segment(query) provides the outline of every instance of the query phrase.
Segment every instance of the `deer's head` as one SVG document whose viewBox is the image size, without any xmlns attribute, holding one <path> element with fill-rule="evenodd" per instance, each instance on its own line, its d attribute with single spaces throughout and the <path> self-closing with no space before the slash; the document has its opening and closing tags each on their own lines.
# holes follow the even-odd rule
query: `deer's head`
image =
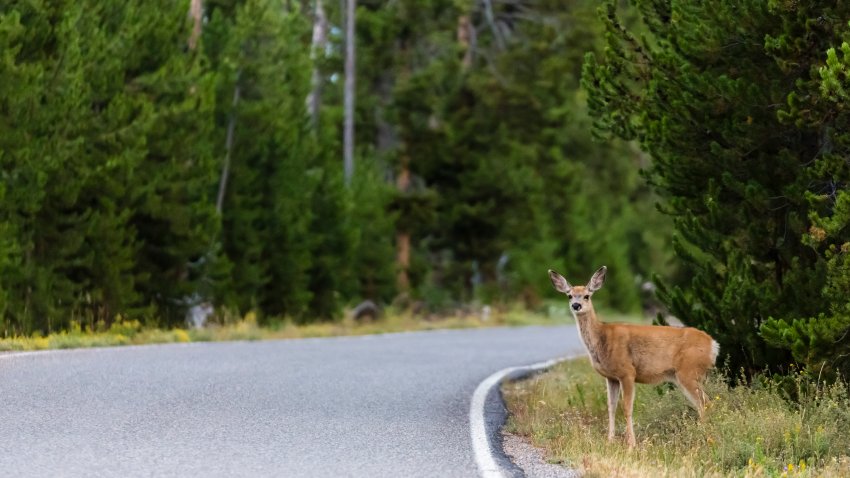
<svg viewBox="0 0 850 478">
<path fill-rule="evenodd" d="M 600 289 L 604 283 L 607 267 L 603 266 L 594 273 L 587 285 L 583 286 L 571 286 L 563 276 L 552 270 L 548 271 L 551 280 L 555 289 L 559 292 L 563 293 L 568 296 L 573 313 L 578 313 L 582 311 L 591 309 L 591 298 L 594 292 Z"/>
</svg>

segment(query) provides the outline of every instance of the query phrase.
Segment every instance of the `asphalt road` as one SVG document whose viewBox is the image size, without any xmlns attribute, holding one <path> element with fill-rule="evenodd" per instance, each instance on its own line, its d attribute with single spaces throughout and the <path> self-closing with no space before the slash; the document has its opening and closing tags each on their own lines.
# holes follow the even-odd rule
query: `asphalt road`
<svg viewBox="0 0 850 478">
<path fill-rule="evenodd" d="M 0 356 L 0 468 L 4 476 L 118 476 L 431 477 L 474 477 L 477 473 L 472 453 L 468 416 L 471 396 L 479 382 L 504 367 L 527 364 L 581 351 L 575 326 L 421 332 L 364 337 L 253 342 L 234 342 L 94 349 Z"/>
</svg>

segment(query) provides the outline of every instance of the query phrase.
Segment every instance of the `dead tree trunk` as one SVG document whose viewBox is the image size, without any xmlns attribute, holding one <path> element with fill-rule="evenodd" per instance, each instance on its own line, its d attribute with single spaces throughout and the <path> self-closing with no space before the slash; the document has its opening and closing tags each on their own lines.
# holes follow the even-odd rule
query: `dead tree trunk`
<svg viewBox="0 0 850 478">
<path fill-rule="evenodd" d="M 344 100 L 344 176 L 346 184 L 350 185 L 354 170 L 354 126 L 355 86 L 355 20 L 356 0 L 346 0 L 346 46 Z"/>
<path fill-rule="evenodd" d="M 203 0 L 191 0 L 189 14 L 193 21 L 193 26 L 188 42 L 188 46 L 190 50 L 195 50 L 197 46 L 202 31 L 203 11 Z"/>
<path fill-rule="evenodd" d="M 321 105 L 322 84 L 321 67 L 317 64 L 318 60 L 322 56 L 327 44 L 327 35 L 328 25 L 322 0 L 316 0 L 315 3 L 313 23 L 313 30 L 311 50 L 311 56 L 314 63 L 312 75 L 312 88 L 310 93 L 307 98 L 307 107 L 314 129 L 318 126 L 319 109 Z"/>
</svg>

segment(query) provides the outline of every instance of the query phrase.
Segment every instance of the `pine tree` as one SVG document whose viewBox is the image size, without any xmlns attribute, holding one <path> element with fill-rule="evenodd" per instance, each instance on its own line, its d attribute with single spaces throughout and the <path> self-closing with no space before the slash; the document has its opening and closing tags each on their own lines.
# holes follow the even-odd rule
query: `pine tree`
<svg viewBox="0 0 850 478">
<path fill-rule="evenodd" d="M 210 118 L 208 89 L 196 64 L 181 49 L 187 34 L 184 6 L 164 1 L 154 9 L 149 2 L 85 2 L 17 3 L 2 16 L 10 34 L 4 38 L 9 54 L 0 75 L 9 80 L 2 96 L 9 126 L 4 137 L 4 169 L 12 180 L 6 190 L 7 206 L 3 211 L 4 230 L 16 237 L 9 249 L 15 252 L 16 272 L 3 279 L 9 305 L 5 309 L 7 327 L 19 332 L 67 328 L 70 320 L 110 322 L 119 314 L 152 318 L 155 310 L 182 319 L 181 300 L 197 288 L 188 277 L 187 264 L 205 251 L 217 226 L 206 196 L 211 169 L 206 126 Z"/>
<path fill-rule="evenodd" d="M 848 161 L 850 154 L 850 95 L 845 87 L 850 76 L 850 25 L 839 29 L 844 41 L 829 48 L 820 59 L 825 62 L 810 71 L 808 81 L 798 83 L 798 90 L 790 93 L 788 104 L 779 114 L 783 122 L 814 129 L 822 135 L 818 157 L 806 172 L 808 183 L 813 186 L 805 195 L 809 209 L 808 218 L 812 224 L 803 236 L 803 243 L 818 255 L 816 267 L 824 274 L 825 283 L 819 298 L 821 313 L 814 317 L 791 318 L 787 317 L 770 320 L 761 328 L 767 342 L 789 349 L 797 360 L 804 363 L 821 376 L 840 374 L 850 378 L 850 303 L 846 300 L 850 293 L 850 211 L 850 193 L 846 190 L 850 179 Z M 788 44 L 778 37 L 775 44 L 788 49 Z M 842 17 L 832 16 L 835 22 L 840 22 Z"/>
<path fill-rule="evenodd" d="M 633 311 L 638 305 L 637 277 L 648 277 L 663 257 L 664 221 L 654 219 L 650 206 L 654 197 L 638 180 L 637 173 L 642 157 L 623 143 L 601 144 L 591 141 L 589 123 L 578 85 L 583 50 L 596 48 L 601 34 L 592 23 L 580 20 L 593 17 L 593 2 L 577 3 L 566 9 L 558 2 L 538 2 L 517 17 L 509 4 L 493 3 L 496 31 L 510 34 L 496 38 L 483 11 L 456 12 L 442 28 L 454 34 L 458 16 L 465 13 L 477 32 L 471 56 L 447 47 L 448 38 L 437 44 L 433 32 L 423 42 L 428 51 L 440 53 L 398 87 L 395 100 L 404 155 L 409 155 L 412 171 L 434 192 L 436 225 L 417 230 L 418 239 L 427 241 L 428 257 L 451 258 L 439 273 L 440 286 L 450 288 L 460 299 L 472 299 L 472 281 L 480 282 L 484 299 L 522 296 L 530 306 L 538 303 L 547 285 L 539 279 L 540 263 L 567 264 L 569 270 L 590 273 L 604 263 L 612 268 L 616 292 L 610 297 L 613 308 Z M 637 247 L 646 250 L 644 258 L 628 254 Z M 647 223 L 659 226 L 647 235 L 641 232 Z M 646 255 L 662 258 L 649 265 Z M 417 207 L 404 210 L 401 221 Z M 635 212 L 645 214 L 641 221 L 634 218 Z"/>
<path fill-rule="evenodd" d="M 395 226 L 396 215 L 389 210 L 394 191 L 383 179 L 383 171 L 376 165 L 368 161 L 360 160 L 356 171 L 352 188 L 353 207 L 350 209 L 352 228 L 355 235 L 352 239 L 351 272 L 354 290 L 350 291 L 349 297 L 357 299 L 369 299 L 378 303 L 388 303 L 394 298 L 396 291 L 396 273 L 394 259 L 393 233 Z"/>
<path fill-rule="evenodd" d="M 128 43 L 126 48 L 134 50 L 119 53 L 139 75 L 132 80 L 134 94 L 144 96 L 152 102 L 154 114 L 144 138 L 147 151 L 144 161 L 130 181 L 140 187 L 139 197 L 129 205 L 133 212 L 132 222 L 141 246 L 137 254 L 137 266 L 143 276 L 138 285 L 139 293 L 155 306 L 157 317 L 173 325 L 183 320 L 187 306 L 201 300 L 209 300 L 216 286 L 213 271 L 219 258 L 212 250 L 220 225 L 211 195 L 217 181 L 217 163 L 214 159 L 212 139 L 213 130 L 214 86 L 212 74 L 203 69 L 200 56 L 184 50 L 189 31 L 183 6 L 164 0 L 157 7 L 148 2 L 134 6 L 128 5 L 126 30 L 139 23 L 148 27 L 136 33 L 137 43 Z"/>
<path fill-rule="evenodd" d="M 516 281 L 529 293 L 548 294 L 547 283 L 539 281 L 539 263 L 548 262 L 576 274 L 589 274 L 603 264 L 609 267 L 610 294 L 605 298 L 606 305 L 622 311 L 635 311 L 639 302 L 639 281 L 646 280 L 654 272 L 667 272 L 665 265 L 669 223 L 653 210 L 654 195 L 641 182 L 638 173 L 645 159 L 635 148 L 621 141 L 594 142 L 583 91 L 578 90 L 583 52 L 600 50 L 603 36 L 601 23 L 594 21 L 596 2 L 575 2 L 566 7 L 560 2 L 537 2 L 530 20 L 517 22 L 509 47 L 495 68 L 513 85 L 502 102 L 518 105 L 507 115 L 497 115 L 499 120 L 508 124 L 509 137 L 533 151 L 531 160 L 543 183 L 543 193 L 535 199 L 537 215 L 531 223 L 544 229 L 512 251 L 514 267 L 528 269 L 526 275 L 518 274 Z M 526 259 L 521 256 L 535 249 L 540 250 Z"/>
<path fill-rule="evenodd" d="M 847 7 L 833 2 L 716 2 L 708 3 L 636 2 L 649 35 L 641 39 L 623 25 L 613 1 L 600 11 L 608 30 L 609 43 L 604 55 L 588 55 L 583 78 L 599 128 L 626 139 L 638 139 L 655 160 L 648 176 L 651 185 L 664 197 L 663 209 L 674 217 L 677 234 L 676 251 L 692 280 L 687 286 L 665 286 L 659 296 L 684 323 L 699 327 L 715 336 L 733 368 L 743 367 L 751 373 L 767 367 L 780 368 L 791 360 L 789 352 L 777 348 L 778 340 L 766 342 L 760 331 L 771 316 L 780 321 L 817 316 L 829 304 L 824 299 L 824 286 L 830 287 L 823 258 L 804 241 L 814 209 L 806 198 L 822 187 L 811 181 L 826 147 L 834 138 L 827 120 L 807 121 L 794 106 L 812 100 L 811 73 L 824 63 L 826 49 L 836 44 L 846 29 Z"/>
<path fill-rule="evenodd" d="M 115 80 L 123 70 L 122 59 L 108 56 L 113 39 L 102 24 L 111 12 L 105 6 L 60 2 L 50 6 L 22 4 L 11 10 L 8 17 L 25 29 L 20 36 L 14 37 L 10 50 L 16 53 L 5 72 L 27 83 L 27 90 L 3 96 L 21 108 L 6 109 L 10 123 L 9 144 L 3 145 L 10 177 L 20 177 L 6 193 L 13 205 L 6 219 L 14 226 L 21 253 L 21 270 L 10 286 L 12 298 L 7 313 L 13 329 L 25 332 L 65 327 L 69 319 L 106 320 L 138 303 L 135 288 L 134 256 L 137 245 L 124 200 L 135 193 L 125 182 L 144 156 L 144 142 L 140 135 L 148 124 L 150 108 L 142 101 L 135 100 Z"/>
<path fill-rule="evenodd" d="M 411 235 L 431 222 L 434 194 L 422 186 L 421 179 L 410 176 L 410 164 L 421 160 L 404 150 L 405 138 L 401 137 L 399 110 L 396 104 L 398 93 L 412 76 L 422 68 L 427 68 L 434 55 L 438 57 L 446 52 L 446 46 L 453 44 L 453 30 L 444 28 L 456 20 L 456 10 L 453 4 L 444 0 L 414 1 L 406 0 L 401 2 L 369 1 L 359 2 L 357 22 L 358 53 L 357 70 L 357 119 L 356 142 L 365 167 L 376 168 L 377 172 L 367 171 L 361 178 L 372 177 L 393 186 L 396 192 L 391 195 L 384 194 L 380 185 L 376 185 L 376 191 L 367 192 L 361 183 L 358 194 L 377 194 L 373 199 L 381 198 L 381 203 L 370 203 L 379 210 L 357 210 L 357 218 L 380 216 L 381 210 L 393 212 L 393 222 L 385 221 L 361 223 L 359 228 L 371 242 L 386 246 L 387 233 L 395 236 L 395 249 L 379 263 L 376 251 L 362 247 L 355 262 L 373 264 L 382 275 L 395 268 L 395 290 L 401 298 L 409 298 L 411 285 L 415 285 L 422 270 L 411 270 L 411 255 L 417 253 L 415 245 L 411 248 Z M 360 286 L 372 289 L 375 277 L 360 276 Z M 359 209 L 364 205 L 357 201 L 355 208 Z"/>
<path fill-rule="evenodd" d="M 232 265 L 231 302 L 241 310 L 256 309 L 268 317 L 287 316 L 303 321 L 336 317 L 344 300 L 351 295 L 350 257 L 354 231 L 350 218 L 351 198 L 343 187 L 341 164 L 334 162 L 337 143 L 328 138 L 333 129 L 320 114 L 318 131 L 313 131 L 305 100 L 310 92 L 312 63 L 306 41 L 310 24 L 299 10 L 288 11 L 268 0 L 249 0 L 236 4 L 232 10 L 217 7 L 212 10 L 212 20 L 205 30 L 210 57 L 220 73 L 219 96 L 219 131 L 224 131 L 230 115 L 235 113 L 235 129 L 231 168 L 223 209 L 223 249 Z M 235 87 L 240 89 L 240 100 L 234 109 L 229 100 Z"/>
</svg>

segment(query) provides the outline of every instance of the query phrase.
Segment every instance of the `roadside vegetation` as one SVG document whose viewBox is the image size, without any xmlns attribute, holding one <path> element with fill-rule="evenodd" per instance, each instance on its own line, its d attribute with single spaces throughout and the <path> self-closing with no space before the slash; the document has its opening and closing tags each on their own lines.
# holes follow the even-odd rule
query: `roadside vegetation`
<svg viewBox="0 0 850 478">
<path fill-rule="evenodd" d="M 634 418 L 639 446 L 630 453 L 621 441 L 608 445 L 605 382 L 582 360 L 564 364 L 550 373 L 504 387 L 512 417 L 507 428 L 545 449 L 551 458 L 595 476 L 850 476 L 850 402 L 847 385 L 850 380 L 850 185 L 850 96 L 846 88 L 850 72 L 850 4 L 839 2 L 623 2 L 607 0 L 598 11 L 608 46 L 586 54 L 581 77 L 596 135 L 636 142 L 651 158 L 642 171 L 649 187 L 660 198 L 659 209 L 673 218 L 676 272 L 653 276 L 662 309 L 683 323 L 709 333 L 719 344 L 721 369 L 707 384 L 713 402 L 703 423 L 678 391 L 666 387 L 638 387 Z"/>
<path fill-rule="evenodd" d="M 297 324 L 290 320 L 270 320 L 267 326 L 259 324 L 255 313 L 249 313 L 242 317 L 234 316 L 201 328 L 174 328 L 168 329 L 146 326 L 137 320 L 117 319 L 108 326 L 102 322 L 86 325 L 73 321 L 70 329 L 44 335 L 38 333 L 28 336 L 9 337 L 0 339 L 0 352 L 153 344 L 241 340 L 265 340 L 362 335 L 443 329 L 481 328 L 485 327 L 563 324 L 567 321 L 563 312 L 548 308 L 535 313 L 515 307 L 502 311 L 494 311 L 486 316 L 480 313 L 462 313 L 424 318 L 412 314 L 390 311 L 379 319 L 358 321 L 349 317 L 335 322 Z"/>
<path fill-rule="evenodd" d="M 607 403 L 605 382 L 591 367 L 588 361 L 583 358 L 565 362 L 546 373 L 524 380 L 506 383 L 502 390 L 511 415 L 505 431 L 523 436 L 545 451 L 548 460 L 578 470 L 588 477 L 633 477 L 656 476 L 683 477 L 770 476 L 775 477 L 850 476 L 850 400 L 847 383 L 833 381 L 825 382 L 799 371 L 783 376 L 756 376 L 750 386 L 729 386 L 718 373 L 710 377 L 705 387 L 712 398 L 705 421 L 701 423 L 680 392 L 669 386 L 638 386 L 634 410 L 635 430 L 639 445 L 630 453 L 623 438 L 624 424 L 621 408 L 617 413 L 618 437 L 612 444 L 607 442 Z"/>
</svg>

